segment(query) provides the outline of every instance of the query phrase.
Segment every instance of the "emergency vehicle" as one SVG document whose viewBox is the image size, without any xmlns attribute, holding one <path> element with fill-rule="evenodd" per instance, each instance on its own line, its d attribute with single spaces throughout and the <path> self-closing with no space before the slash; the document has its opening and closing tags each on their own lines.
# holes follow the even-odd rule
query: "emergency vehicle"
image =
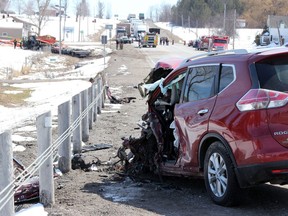
<svg viewBox="0 0 288 216">
<path fill-rule="evenodd" d="M 213 51 L 228 50 L 229 38 L 228 36 L 212 36 L 212 44 L 213 42 L 212 49 Z"/>
<path fill-rule="evenodd" d="M 146 33 L 142 41 L 141 42 L 142 47 L 156 47 L 158 44 L 158 34 L 154 32 L 152 33 Z"/>
<path fill-rule="evenodd" d="M 210 47 L 210 51 L 214 51 L 227 50 L 228 48 L 229 41 L 229 37 L 227 36 L 218 36 L 212 35 L 214 36 L 202 36 L 200 39 L 198 47 L 198 50 L 209 50 Z"/>
</svg>

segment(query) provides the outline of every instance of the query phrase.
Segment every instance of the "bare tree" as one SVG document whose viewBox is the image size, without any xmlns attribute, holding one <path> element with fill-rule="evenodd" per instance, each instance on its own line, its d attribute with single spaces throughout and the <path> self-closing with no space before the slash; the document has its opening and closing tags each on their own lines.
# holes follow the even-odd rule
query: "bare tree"
<svg viewBox="0 0 288 216">
<path fill-rule="evenodd" d="M 15 8 L 18 14 L 21 14 L 23 10 L 23 1 L 19 0 L 15 0 L 13 5 L 14 5 Z"/>
<path fill-rule="evenodd" d="M 111 9 L 111 4 L 108 4 L 106 8 L 107 9 L 106 12 L 106 19 L 110 19 L 112 15 L 110 14 L 112 14 Z"/>
<path fill-rule="evenodd" d="M 23 3 L 22 8 L 22 12 L 27 15 L 30 16 L 34 15 L 35 13 L 35 7 L 36 9 L 35 1 L 33 0 L 28 0 L 26 4 L 22 2 Z M 20 0 L 20 4 L 21 4 L 21 0 Z M 20 5 L 19 7 L 21 7 Z"/>
<path fill-rule="evenodd" d="M 98 3 L 97 8 L 98 12 L 98 16 L 99 18 L 103 18 L 104 16 L 104 12 L 105 6 L 103 2 L 99 0 Z"/>
<path fill-rule="evenodd" d="M 45 25 L 48 20 L 48 16 L 50 15 L 47 11 L 48 8 L 50 4 L 51 0 L 36 0 L 36 6 L 38 11 L 34 17 L 34 22 L 36 26 L 37 30 L 37 34 L 40 35 L 41 31 L 41 30 Z"/>
<path fill-rule="evenodd" d="M 27 4 L 25 5 L 24 3 L 23 12 L 24 13 L 26 13 L 29 17 L 30 22 L 37 28 L 36 34 L 39 35 L 41 34 L 41 29 L 44 27 L 48 20 L 48 17 L 55 14 L 51 14 L 51 11 L 48 10 L 51 0 L 28 0 Z M 35 7 L 35 11 L 33 10 Z"/>
<path fill-rule="evenodd" d="M 169 4 L 163 4 L 160 6 L 159 15 L 159 21 L 163 22 L 167 22 L 171 21 L 172 16 L 171 9 L 171 5 Z"/>
<path fill-rule="evenodd" d="M 7 5 L 9 1 L 7 0 L 0 0 L 0 7 L 1 11 L 6 10 L 7 9 Z"/>
<path fill-rule="evenodd" d="M 82 15 L 82 17 L 89 16 L 90 12 L 89 11 L 89 7 L 87 2 L 85 1 L 87 0 L 82 0 L 76 3 L 76 21 L 78 21 L 78 17 L 79 19 Z"/>
<path fill-rule="evenodd" d="M 149 8 L 149 15 L 150 17 L 149 18 L 153 20 L 153 8 L 155 7 L 151 6 Z"/>
</svg>

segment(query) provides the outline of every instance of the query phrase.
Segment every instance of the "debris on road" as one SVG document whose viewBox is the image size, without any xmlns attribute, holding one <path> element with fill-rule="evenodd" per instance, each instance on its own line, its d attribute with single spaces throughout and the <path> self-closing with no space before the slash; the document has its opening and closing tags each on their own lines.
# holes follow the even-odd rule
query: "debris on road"
<svg viewBox="0 0 288 216">
<path fill-rule="evenodd" d="M 39 176 L 33 176 L 28 178 L 27 178 L 24 183 L 22 183 L 21 187 L 16 181 L 15 188 L 14 199 L 14 203 L 18 205 L 19 204 L 34 202 L 39 200 Z M 25 175 L 26 174 L 25 167 L 20 161 L 15 158 L 13 158 L 14 173 L 14 177 L 25 171 Z M 54 178 L 56 178 L 62 175 L 62 173 L 59 173 L 60 171 L 54 167 L 53 168 L 54 174 Z"/>
<path fill-rule="evenodd" d="M 113 96 L 108 86 L 106 86 L 106 92 L 107 96 L 110 101 L 110 103 L 115 104 L 117 104 L 130 103 L 131 101 L 136 99 L 136 97 L 127 97 L 121 98 Z"/>
<path fill-rule="evenodd" d="M 111 144 L 107 144 L 101 143 L 102 144 L 87 145 L 83 146 L 82 149 L 82 153 L 90 151 L 94 151 L 106 149 L 111 148 L 112 146 Z"/>
<path fill-rule="evenodd" d="M 72 168 L 73 170 L 78 169 L 84 170 L 86 172 L 91 171 L 95 171 L 97 170 L 97 166 L 101 165 L 101 161 L 97 158 L 96 159 L 98 160 L 94 161 L 93 159 L 91 163 L 84 162 L 86 161 L 83 158 L 82 154 L 75 154 L 72 158 Z"/>
</svg>

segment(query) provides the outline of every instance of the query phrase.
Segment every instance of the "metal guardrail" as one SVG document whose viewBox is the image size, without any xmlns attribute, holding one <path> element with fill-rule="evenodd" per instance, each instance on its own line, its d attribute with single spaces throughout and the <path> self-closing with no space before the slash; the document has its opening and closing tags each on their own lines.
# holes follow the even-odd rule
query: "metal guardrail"
<svg viewBox="0 0 288 216">
<path fill-rule="evenodd" d="M 58 106 L 58 137 L 52 144 L 52 122 L 51 111 L 44 113 L 36 118 L 37 137 L 37 143 L 39 151 L 38 156 L 28 167 L 17 176 L 14 176 L 13 161 L 13 155 L 11 135 L 11 130 L 0 134 L 0 171 L 2 174 L 0 178 L 0 215 L 10 216 L 14 215 L 14 195 L 15 191 L 19 190 L 24 183 L 31 178 L 39 171 L 39 186 L 40 202 L 45 206 L 49 206 L 55 203 L 54 194 L 54 185 L 53 180 L 54 176 L 53 169 L 53 159 L 56 154 L 61 162 L 58 168 L 64 173 L 69 172 L 71 168 L 71 157 L 72 153 L 71 146 L 71 135 L 73 138 L 73 153 L 81 153 L 81 148 L 82 141 L 88 141 L 89 137 L 89 129 L 92 129 L 93 125 L 97 118 L 97 114 L 101 114 L 101 110 L 104 106 L 104 92 L 105 90 L 101 76 L 98 76 L 89 88 L 76 95 L 70 100 Z M 72 118 L 72 123 L 69 119 Z"/>
</svg>

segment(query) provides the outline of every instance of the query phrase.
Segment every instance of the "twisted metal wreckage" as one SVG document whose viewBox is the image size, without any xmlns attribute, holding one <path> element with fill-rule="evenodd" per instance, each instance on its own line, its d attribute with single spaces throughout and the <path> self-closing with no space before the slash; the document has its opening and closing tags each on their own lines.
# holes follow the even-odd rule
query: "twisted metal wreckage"
<svg viewBox="0 0 288 216">
<path fill-rule="evenodd" d="M 148 94 L 148 111 L 142 117 L 142 123 L 137 125 L 142 128 L 140 137 L 136 138 L 134 137 L 122 138 L 123 140 L 122 146 L 119 149 L 117 154 L 120 159 L 125 162 L 125 169 L 128 175 L 132 175 L 150 172 L 158 174 L 162 174 L 161 167 L 161 163 L 167 161 L 176 161 L 178 153 L 178 148 L 176 148 L 174 144 L 178 142 L 178 138 L 174 131 L 174 125 L 173 127 L 174 117 L 173 110 L 175 104 L 179 98 L 179 90 L 176 95 L 175 92 L 171 91 L 172 86 L 178 86 L 178 91 L 181 87 L 179 83 L 183 82 L 184 75 L 182 74 L 168 85 L 164 86 L 163 83 L 164 80 L 184 59 L 173 58 L 168 61 L 164 58 L 163 61 L 159 61 L 144 80 L 144 82 L 138 85 L 138 89 L 142 97 L 146 97 Z M 158 90 L 157 94 L 154 93 Z"/>
</svg>

